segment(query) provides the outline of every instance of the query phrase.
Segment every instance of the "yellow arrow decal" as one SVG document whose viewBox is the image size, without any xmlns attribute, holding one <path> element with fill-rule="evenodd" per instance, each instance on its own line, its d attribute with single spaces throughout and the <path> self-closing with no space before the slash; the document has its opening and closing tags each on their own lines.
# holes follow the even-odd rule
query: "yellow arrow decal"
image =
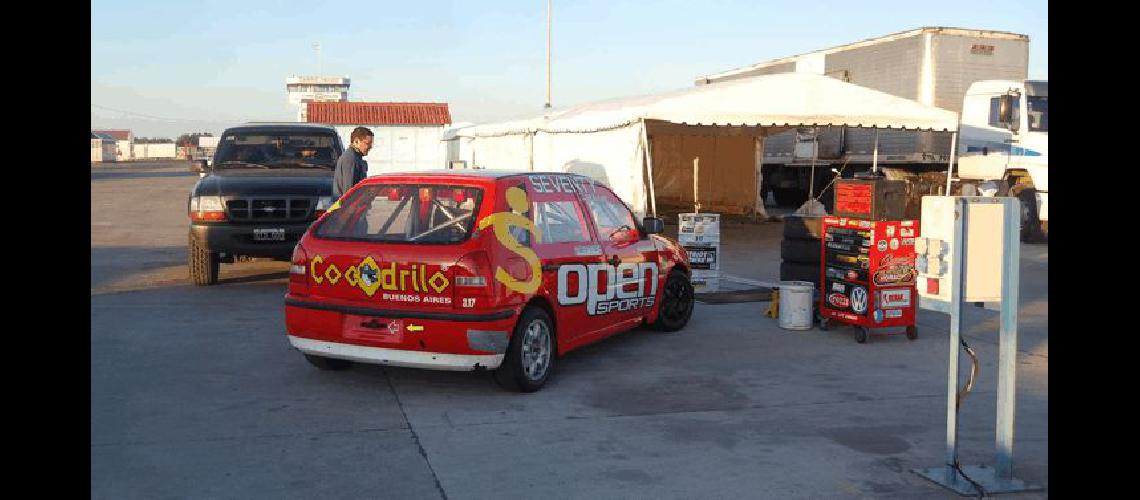
<svg viewBox="0 0 1140 500">
<path fill-rule="evenodd" d="M 424 327 L 421 325 L 410 324 L 405 328 L 410 332 L 416 332 L 423 331 Z"/>
</svg>

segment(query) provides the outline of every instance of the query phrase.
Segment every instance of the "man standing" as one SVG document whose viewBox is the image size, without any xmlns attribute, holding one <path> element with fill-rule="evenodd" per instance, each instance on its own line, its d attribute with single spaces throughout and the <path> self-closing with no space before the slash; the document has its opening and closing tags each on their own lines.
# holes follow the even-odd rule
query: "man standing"
<svg viewBox="0 0 1140 500">
<path fill-rule="evenodd" d="M 332 195 L 334 199 L 338 199 L 353 186 L 367 177 L 368 166 L 364 158 L 369 152 L 373 144 L 374 134 L 370 129 L 363 127 L 357 127 L 352 132 L 350 138 L 351 144 L 342 154 L 337 161 L 333 177 L 333 189 Z"/>
</svg>

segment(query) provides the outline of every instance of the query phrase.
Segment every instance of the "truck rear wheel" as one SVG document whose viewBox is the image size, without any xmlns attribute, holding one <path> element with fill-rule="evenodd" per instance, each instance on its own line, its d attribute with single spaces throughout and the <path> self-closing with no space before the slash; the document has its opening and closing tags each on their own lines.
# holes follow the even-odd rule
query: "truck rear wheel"
<svg viewBox="0 0 1140 500">
<path fill-rule="evenodd" d="M 1047 224 L 1040 221 L 1037 207 L 1036 192 L 1035 188 L 1029 187 L 1021 190 L 1017 193 L 1017 197 L 1020 201 L 1021 209 L 1021 242 L 1034 243 L 1046 241 L 1047 236 Z"/>
<path fill-rule="evenodd" d="M 189 236 L 188 253 L 188 265 L 190 277 L 195 285 L 204 286 L 213 285 L 217 283 L 219 274 L 220 262 L 218 254 L 210 251 L 199 243 L 192 234 Z"/>
</svg>

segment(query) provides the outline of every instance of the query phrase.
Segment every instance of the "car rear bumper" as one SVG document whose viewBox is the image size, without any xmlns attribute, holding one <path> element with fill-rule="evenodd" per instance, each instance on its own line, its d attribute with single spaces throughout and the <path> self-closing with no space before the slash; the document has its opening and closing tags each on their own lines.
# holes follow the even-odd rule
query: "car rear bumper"
<svg viewBox="0 0 1140 500">
<path fill-rule="evenodd" d="M 480 368 L 495 369 L 499 367 L 505 354 L 485 355 L 463 355 L 366 346 L 316 340 L 289 335 L 289 342 L 302 353 L 366 363 L 427 369 L 458 371 L 472 371 Z"/>
<path fill-rule="evenodd" d="M 256 257 L 268 257 L 289 260 L 296 245 L 313 221 L 297 223 L 231 224 L 191 224 L 191 233 L 198 243 L 213 252 Z M 255 241 L 254 237 L 255 229 L 284 229 L 284 241 Z"/>
<path fill-rule="evenodd" d="M 305 353 L 377 364 L 444 370 L 461 370 L 494 369 L 500 365 L 507 350 L 518 312 L 512 309 L 481 312 L 395 310 L 344 304 L 290 293 L 285 298 L 286 332 L 294 346 Z"/>
</svg>

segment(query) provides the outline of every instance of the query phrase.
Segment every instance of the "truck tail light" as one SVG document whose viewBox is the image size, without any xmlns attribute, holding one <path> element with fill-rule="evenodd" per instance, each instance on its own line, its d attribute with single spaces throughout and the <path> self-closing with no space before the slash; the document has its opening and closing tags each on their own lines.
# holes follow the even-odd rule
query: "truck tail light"
<svg viewBox="0 0 1140 500">
<path fill-rule="evenodd" d="M 299 244 L 297 244 L 292 255 L 289 277 L 289 292 L 302 292 L 307 293 L 309 285 L 308 260 L 306 250 Z"/>
<path fill-rule="evenodd" d="M 492 277 L 492 271 L 488 254 L 485 250 L 478 250 L 466 254 L 457 261 L 453 268 L 453 281 L 454 285 L 453 302 L 457 307 L 471 307 L 474 302 L 470 299 L 476 297 L 489 297 L 493 296 Z M 466 302 L 461 299 L 468 298 Z"/>
<path fill-rule="evenodd" d="M 314 209 L 314 216 L 319 219 L 323 214 L 327 212 L 335 200 L 331 197 L 319 197 L 317 201 L 316 205 Z"/>
</svg>

